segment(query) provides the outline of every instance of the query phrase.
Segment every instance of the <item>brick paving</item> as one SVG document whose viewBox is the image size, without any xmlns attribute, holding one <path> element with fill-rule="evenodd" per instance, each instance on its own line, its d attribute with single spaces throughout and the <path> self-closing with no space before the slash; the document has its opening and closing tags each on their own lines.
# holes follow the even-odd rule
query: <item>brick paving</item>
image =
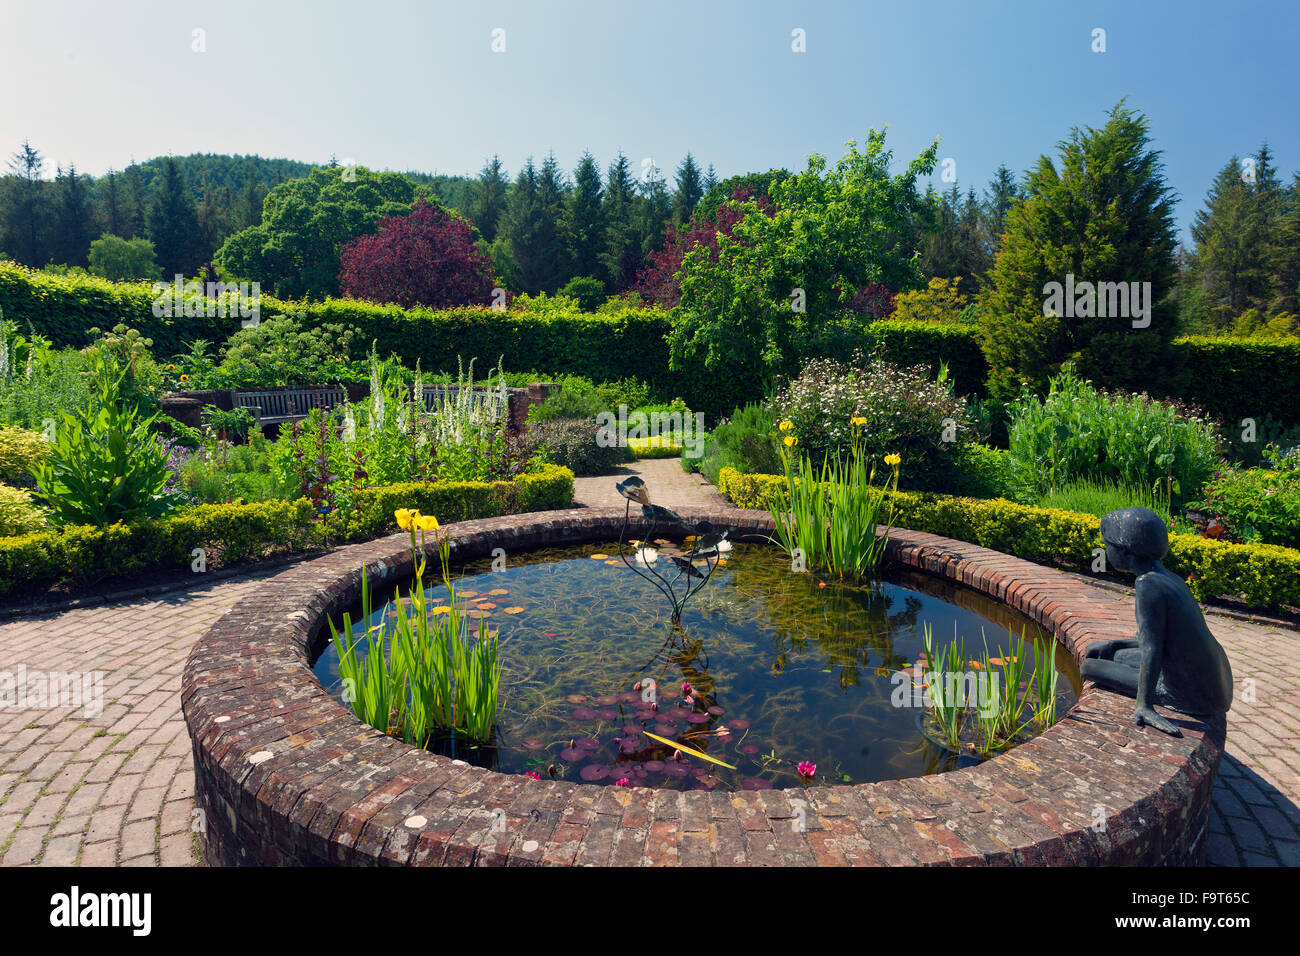
<svg viewBox="0 0 1300 956">
<path fill-rule="evenodd" d="M 102 672 L 103 712 L 88 714 L 85 708 L 0 709 L 0 865 L 193 865 L 198 862 L 192 829 L 194 785 L 190 745 L 180 710 L 180 675 L 190 649 L 207 627 L 274 570 L 148 599 L 0 621 L 0 672 Z M 1210 613 L 1208 623 L 1227 651 L 1238 687 L 1228 722 L 1227 749 L 1214 794 L 1207 857 L 1211 865 L 1300 865 L 1300 663 L 1300 636 L 1294 631 Z M 686 475 L 676 459 L 637 461 L 623 471 L 642 475 L 655 501 L 670 507 L 720 505 L 723 499 L 698 475 Z M 610 476 L 576 479 L 576 501 L 591 508 L 621 504 Z M 619 862 L 621 850 L 615 845 L 611 862 Z M 1118 596 L 1130 614 L 1132 599 Z"/>
</svg>

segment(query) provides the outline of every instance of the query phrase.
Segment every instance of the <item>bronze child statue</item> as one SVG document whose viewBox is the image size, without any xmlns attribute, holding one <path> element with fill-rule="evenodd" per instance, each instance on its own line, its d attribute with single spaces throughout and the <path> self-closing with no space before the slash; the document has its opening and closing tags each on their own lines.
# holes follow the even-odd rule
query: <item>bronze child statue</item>
<svg viewBox="0 0 1300 956">
<path fill-rule="evenodd" d="M 1177 727 L 1154 710 L 1155 703 L 1191 715 L 1225 714 L 1233 699 L 1233 680 L 1227 656 L 1207 626 L 1199 606 L 1184 581 L 1161 564 L 1168 548 L 1168 535 L 1163 520 L 1148 508 L 1132 508 L 1108 513 L 1100 521 L 1107 560 L 1113 568 L 1135 574 L 1137 639 L 1094 642 L 1088 647 L 1081 670 L 1082 677 L 1110 690 L 1137 698 L 1134 719 L 1138 726 L 1148 725 L 1171 735 L 1182 736 Z"/>
</svg>

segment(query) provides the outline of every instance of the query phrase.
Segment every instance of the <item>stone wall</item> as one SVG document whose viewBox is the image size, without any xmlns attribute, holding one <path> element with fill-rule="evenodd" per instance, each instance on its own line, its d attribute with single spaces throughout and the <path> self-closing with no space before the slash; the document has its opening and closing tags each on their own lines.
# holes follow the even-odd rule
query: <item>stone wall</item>
<svg viewBox="0 0 1300 956">
<path fill-rule="evenodd" d="M 1132 701 L 1087 683 L 1076 706 L 1045 733 L 985 763 L 944 774 L 876 783 L 778 791 L 688 792 L 578 784 L 496 773 L 420 750 L 366 727 L 322 689 L 308 665 L 324 641 L 323 619 L 355 601 L 364 564 L 372 580 L 410 575 L 412 554 L 404 534 L 341 549 L 278 574 L 218 621 L 192 652 L 183 677 L 183 709 L 193 743 L 198 806 L 205 812 L 204 855 L 220 865 L 789 865 L 1186 865 L 1201 862 L 1212 789 L 1224 746 L 1225 724 L 1178 716 L 1181 738 L 1131 724 Z M 1079 659 L 1090 641 L 1128 636 L 1133 626 L 1114 597 L 1060 572 L 962 542 L 896 528 L 888 544 L 889 559 L 977 588 L 1040 621 Z M 448 525 L 457 561 L 487 555 L 494 546 L 513 551 L 615 537 L 623 511 L 576 509 Z M 771 532 L 771 517 L 752 511 L 687 509 L 684 514 L 749 532 Z"/>
</svg>

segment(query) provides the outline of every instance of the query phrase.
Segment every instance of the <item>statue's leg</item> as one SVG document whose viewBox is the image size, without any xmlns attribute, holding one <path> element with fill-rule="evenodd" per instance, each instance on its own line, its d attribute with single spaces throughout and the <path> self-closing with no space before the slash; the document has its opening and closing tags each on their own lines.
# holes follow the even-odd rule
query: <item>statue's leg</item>
<svg viewBox="0 0 1300 956">
<path fill-rule="evenodd" d="M 1138 670 L 1130 665 L 1117 661 L 1097 659 L 1086 659 L 1080 667 L 1081 676 L 1086 680 L 1090 680 L 1107 689 L 1136 698 L 1138 685 Z"/>
</svg>

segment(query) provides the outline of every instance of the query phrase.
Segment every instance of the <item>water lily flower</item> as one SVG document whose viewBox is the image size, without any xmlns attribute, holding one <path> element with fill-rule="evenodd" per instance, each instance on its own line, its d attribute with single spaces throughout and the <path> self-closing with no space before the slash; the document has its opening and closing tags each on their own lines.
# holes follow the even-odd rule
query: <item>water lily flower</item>
<svg viewBox="0 0 1300 956">
<path fill-rule="evenodd" d="M 532 779 L 540 781 L 541 779 L 540 773 L 536 772 L 525 772 L 524 776 Z"/>
<path fill-rule="evenodd" d="M 647 547 L 641 547 L 635 553 L 635 560 L 637 564 L 644 565 L 648 565 L 654 563 L 658 558 L 658 553 L 655 549 Z"/>
<path fill-rule="evenodd" d="M 815 776 L 817 768 L 816 764 L 806 761 L 802 761 L 798 764 L 797 769 L 799 776 L 806 779 L 810 779 Z"/>
<path fill-rule="evenodd" d="M 616 781 L 616 786 L 625 787 L 630 787 L 630 780 L 625 777 Z"/>
<path fill-rule="evenodd" d="M 681 690 L 683 697 L 689 697 L 693 692 L 693 686 L 688 682 L 684 682 L 682 685 Z"/>
</svg>

